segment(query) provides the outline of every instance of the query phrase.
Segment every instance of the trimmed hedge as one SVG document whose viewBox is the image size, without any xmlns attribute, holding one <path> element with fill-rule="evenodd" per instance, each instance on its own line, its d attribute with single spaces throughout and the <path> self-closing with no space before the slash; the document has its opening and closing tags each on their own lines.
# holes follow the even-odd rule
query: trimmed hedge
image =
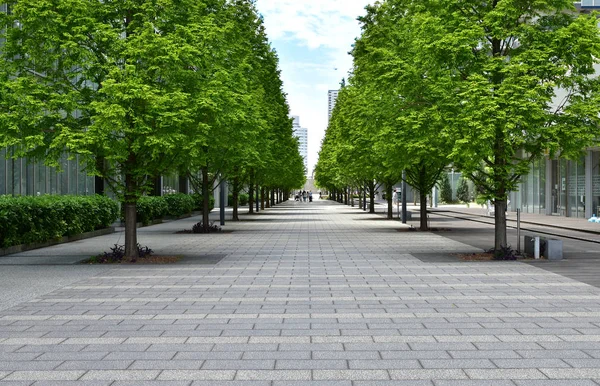
<svg viewBox="0 0 600 386">
<path fill-rule="evenodd" d="M 16 245 L 45 242 L 61 238 L 108 227 L 118 218 L 119 211 L 117 202 L 105 196 L 56 196 L 46 195 L 44 196 L 0 196 L 0 247 L 4 248 Z"/>
<path fill-rule="evenodd" d="M 176 193 L 163 196 L 143 196 L 139 198 L 136 208 L 137 221 L 145 225 L 150 224 L 153 220 L 160 219 L 167 216 L 177 217 L 191 213 L 194 210 L 201 210 L 202 202 L 202 196 L 196 194 L 192 195 L 188 195 L 181 193 Z M 211 211 L 214 207 L 214 197 L 210 196 L 210 203 Z M 124 219 L 124 213 L 122 213 L 120 218 Z"/>
<path fill-rule="evenodd" d="M 139 198 L 136 207 L 136 214 L 137 222 L 140 222 L 144 225 L 148 225 L 152 221 L 156 219 L 160 219 L 168 214 L 169 208 L 167 201 L 161 196 L 143 196 Z M 122 213 L 122 219 L 124 219 L 124 213 Z"/>
<path fill-rule="evenodd" d="M 181 193 L 175 194 L 170 194 L 163 197 L 166 202 L 168 207 L 167 214 L 171 216 L 178 217 L 192 212 L 196 206 L 196 202 L 193 196 Z"/>
</svg>

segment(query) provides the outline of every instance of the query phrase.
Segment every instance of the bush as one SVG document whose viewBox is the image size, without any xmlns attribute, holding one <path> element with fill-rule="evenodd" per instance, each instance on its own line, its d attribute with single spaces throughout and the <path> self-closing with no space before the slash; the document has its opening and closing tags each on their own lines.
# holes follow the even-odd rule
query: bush
<svg viewBox="0 0 600 386">
<path fill-rule="evenodd" d="M 28 196 L 0 196 L 0 247 L 6 247 L 23 244 L 46 242 L 66 236 L 72 236 L 78 234 L 108 227 L 118 218 L 118 203 L 105 196 L 48 196 Z"/>
<path fill-rule="evenodd" d="M 163 196 L 163 199 L 166 201 L 168 209 L 167 210 L 167 214 L 171 216 L 177 217 L 191 213 L 194 209 L 196 205 L 195 199 L 193 196 L 181 193 L 171 194 Z"/>
<path fill-rule="evenodd" d="M 143 196 L 139 198 L 136 207 L 136 212 L 137 222 L 141 222 L 143 225 L 147 225 L 155 219 L 159 219 L 163 217 L 168 214 L 169 208 L 168 204 L 164 197 L 158 196 Z M 122 215 L 123 220 L 125 215 Z"/>
</svg>

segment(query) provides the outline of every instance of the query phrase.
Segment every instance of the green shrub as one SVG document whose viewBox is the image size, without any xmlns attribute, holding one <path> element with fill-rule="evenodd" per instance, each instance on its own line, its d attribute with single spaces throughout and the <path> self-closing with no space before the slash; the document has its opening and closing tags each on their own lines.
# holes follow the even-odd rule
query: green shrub
<svg viewBox="0 0 600 386">
<path fill-rule="evenodd" d="M 118 218 L 118 203 L 105 196 L 48 196 L 28 196 L 0 196 L 0 247 L 7 247 L 22 244 L 36 243 L 50 241 L 65 236 L 72 236 L 78 234 L 108 227 Z"/>
<path fill-rule="evenodd" d="M 168 207 L 167 214 L 171 216 L 177 217 L 191 213 L 194 209 L 196 205 L 195 199 L 193 196 L 181 193 L 171 194 L 163 196 L 163 197 L 166 202 Z"/>
<path fill-rule="evenodd" d="M 167 202 L 164 197 L 158 196 L 142 196 L 138 200 L 136 208 L 136 212 L 137 222 L 141 222 L 143 225 L 147 225 L 155 219 L 159 219 L 167 215 L 169 208 Z M 124 219 L 124 216 L 121 217 Z"/>
</svg>

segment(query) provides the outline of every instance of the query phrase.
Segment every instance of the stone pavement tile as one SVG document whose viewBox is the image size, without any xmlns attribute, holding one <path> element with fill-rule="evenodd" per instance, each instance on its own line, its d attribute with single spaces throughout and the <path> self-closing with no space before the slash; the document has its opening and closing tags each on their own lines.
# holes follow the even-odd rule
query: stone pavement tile
<svg viewBox="0 0 600 386">
<path fill-rule="evenodd" d="M 204 361 L 192 360 L 136 360 L 127 368 L 135 370 L 164 370 L 162 369 L 176 370 L 180 369 L 199 370 Z"/>
<path fill-rule="evenodd" d="M 133 351 L 129 352 L 125 351 L 121 351 L 119 352 L 113 352 L 107 353 L 103 359 L 108 361 L 115 360 L 169 360 L 174 358 L 177 353 L 174 351 L 157 352 L 139 351 Z M 86 354 L 85 352 L 80 354 Z"/>
<path fill-rule="evenodd" d="M 159 381 L 153 380 L 151 381 L 117 381 L 109 385 L 111 386 L 190 386 L 191 381 Z M 87 382 L 86 384 L 85 386 L 87 386 Z"/>
<path fill-rule="evenodd" d="M 32 384 L 35 386 L 80 386 L 83 384 L 86 386 L 108 386 L 113 384 L 113 381 L 88 381 L 84 382 L 80 381 L 68 381 L 63 380 L 59 381 L 37 381 Z M 4 383 L 1 384 L 4 386 Z"/>
<path fill-rule="evenodd" d="M 349 360 L 349 369 L 359 369 L 363 370 L 372 369 L 379 369 L 383 370 L 392 369 L 418 369 L 422 368 L 421 364 L 416 360 L 388 360 L 384 359 L 374 360 L 366 360 L 363 359 L 359 360 Z"/>
<path fill-rule="evenodd" d="M 564 361 L 574 368 L 600 368 L 600 359 L 564 359 Z M 540 366 L 543 367 L 550 367 L 548 366 Z"/>
<path fill-rule="evenodd" d="M 529 359 L 539 358 L 572 359 L 589 359 L 590 357 L 587 351 L 577 350 L 516 350 L 517 353 L 524 358 L 531 358 Z"/>
<path fill-rule="evenodd" d="M 117 381 L 122 380 L 135 380 L 144 381 L 156 379 L 160 372 L 159 370 L 90 370 L 84 374 L 80 379 L 84 381 L 91 380 L 113 380 Z"/>
<path fill-rule="evenodd" d="M 86 371 L 14 371 L 9 375 L 2 379 L 2 381 L 36 381 L 40 380 L 47 381 L 71 381 L 78 380 Z"/>
<path fill-rule="evenodd" d="M 329 370 L 340 369 L 348 369 L 348 362 L 345 360 L 319 360 L 315 359 L 309 360 L 287 360 L 283 359 L 281 360 L 277 360 L 275 367 L 276 369 L 287 370 L 306 370 L 325 369 Z"/>
<path fill-rule="evenodd" d="M 491 361 L 487 359 L 423 359 L 419 361 L 424 369 L 450 369 L 473 368 L 496 368 L 497 366 Z"/>
<path fill-rule="evenodd" d="M 433 386 L 433 382 L 428 380 L 393 380 L 391 381 L 357 381 L 353 382 L 353 386 Z"/>
<path fill-rule="evenodd" d="M 272 381 L 194 381 L 190 386 L 272 386 Z"/>
<path fill-rule="evenodd" d="M 406 369 L 402 370 L 390 370 L 389 372 L 392 380 L 424 380 L 453 379 L 457 380 L 464 379 L 468 379 L 468 378 L 465 372 L 459 369 Z"/>
<path fill-rule="evenodd" d="M 311 370 L 238 370 L 235 376 L 235 380 L 263 380 L 284 381 L 311 380 Z"/>
<path fill-rule="evenodd" d="M 426 351 L 415 351 L 407 350 L 405 351 L 381 351 L 380 354 L 383 359 L 399 359 L 397 360 L 406 359 L 417 359 L 415 360 L 424 359 L 449 359 L 451 358 L 447 351 L 432 351 L 434 350 Z"/>
<path fill-rule="evenodd" d="M 229 369 L 234 370 L 248 369 L 253 370 L 270 370 L 275 368 L 275 360 L 206 360 L 201 368 L 204 370 L 225 370 Z"/>
<path fill-rule="evenodd" d="M 452 358 L 457 359 L 512 359 L 523 358 L 516 351 L 508 350 L 479 350 L 477 351 L 448 351 L 448 353 Z M 537 351 L 544 351 L 542 350 L 532 350 L 532 352 Z"/>
<path fill-rule="evenodd" d="M 562 369 L 558 369 L 540 368 L 540 371 L 544 373 L 548 378 L 553 379 L 585 379 L 600 378 L 600 368 Z"/>
<path fill-rule="evenodd" d="M 350 380 L 354 381 L 363 380 L 386 380 L 390 379 L 389 371 L 381 370 L 313 370 L 313 380 L 317 381 L 328 380 Z"/>
<path fill-rule="evenodd" d="M 76 360 L 70 360 L 63 362 L 60 366 L 56 367 L 56 370 L 123 370 L 128 368 L 133 362 L 133 360 L 84 360 L 80 361 Z"/>
<path fill-rule="evenodd" d="M 510 380 L 435 380 L 434 383 L 435 386 L 515 386 L 514 382 Z"/>
<path fill-rule="evenodd" d="M 499 380 L 506 379 L 547 379 L 546 373 L 534 368 L 527 369 L 464 369 L 464 372 L 472 379 L 480 379 L 484 380 L 499 379 Z M 569 370 L 567 369 L 555 369 L 558 371 Z M 555 371 L 553 368 L 549 370 Z"/>
<path fill-rule="evenodd" d="M 0 371 L 14 371 L 18 370 L 22 371 L 33 370 L 52 370 L 57 368 L 63 361 L 0 361 Z"/>
<path fill-rule="evenodd" d="M 30 381 L 3 381 L 1 382 L 2 386 L 30 386 L 34 384 L 34 382 Z"/>
<path fill-rule="evenodd" d="M 533 359 L 494 359 L 492 360 L 497 367 L 503 369 L 517 369 L 538 368 L 542 367 L 549 368 L 563 368 L 572 367 L 567 363 L 561 359 L 547 358 L 537 358 Z M 579 366 L 582 367 L 590 367 L 588 366 Z"/>
<path fill-rule="evenodd" d="M 183 352 L 178 352 L 173 359 L 176 360 L 237 360 L 242 359 L 243 352 L 230 351 L 224 352 L 206 352 L 187 351 Z M 247 358 L 250 359 L 264 359 L 262 358 Z M 263 358 L 266 359 L 271 359 L 269 358 Z"/>
<path fill-rule="evenodd" d="M 352 386 L 352 381 L 294 381 L 274 381 L 272 386 L 326 386 Z"/>
<path fill-rule="evenodd" d="M 242 359 L 247 360 L 290 360 L 306 360 L 311 359 L 311 351 L 277 351 L 273 352 L 267 351 L 248 351 L 243 353 Z M 329 353 L 326 351 L 315 351 L 313 354 L 314 359 L 331 359 L 329 358 L 317 358 L 314 356 L 318 353 Z M 337 352 L 331 352 L 336 354 Z M 330 358 L 333 359 L 338 359 L 336 358 Z"/>
<path fill-rule="evenodd" d="M 513 380 L 517 386 L 598 386 L 598 383 L 591 380 Z"/>
<path fill-rule="evenodd" d="M 129 344 L 125 345 L 105 344 L 90 344 L 82 347 L 84 348 L 79 349 L 84 352 L 105 352 L 109 351 L 112 352 L 132 352 L 136 351 L 141 352 L 148 350 L 152 351 L 151 345 L 147 344 Z M 69 347 L 69 345 L 61 345 L 57 347 Z M 164 351 L 169 351 L 168 349 Z"/>
<path fill-rule="evenodd" d="M 235 370 L 220 370 L 222 371 L 214 370 L 163 370 L 157 380 L 164 381 L 191 380 L 197 380 L 220 381 L 233 380 L 235 375 Z"/>
</svg>

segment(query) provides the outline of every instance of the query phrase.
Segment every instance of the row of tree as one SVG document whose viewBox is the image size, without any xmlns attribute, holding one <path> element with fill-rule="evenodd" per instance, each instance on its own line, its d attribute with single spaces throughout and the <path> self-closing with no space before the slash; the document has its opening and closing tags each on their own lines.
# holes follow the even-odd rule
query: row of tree
<svg viewBox="0 0 600 386">
<path fill-rule="evenodd" d="M 135 217 L 137 199 L 148 191 L 157 176 L 175 172 L 188 177 L 204 197 L 204 225 L 208 227 L 208 198 L 214 178 L 225 178 L 231 183 L 236 211 L 238 193 L 246 186 L 269 192 L 288 190 L 302 186 L 305 174 L 280 77 L 277 56 L 267 40 L 262 21 L 252 0 L 9 0 L 7 13 L 0 14 L 0 146 L 12 146 L 14 156 L 42 159 L 55 167 L 62 154 L 79 155 L 89 173 L 103 177 L 124 202 L 126 219 L 126 255 L 133 257 L 137 255 Z"/>
<path fill-rule="evenodd" d="M 473 181 L 478 192 L 495 204 L 495 250 L 506 246 L 506 212 L 508 192 L 517 190 L 520 178 L 528 172 L 532 161 L 544 156 L 578 158 L 583 150 L 599 140 L 600 86 L 596 73 L 600 49 L 597 15 L 579 13 L 570 0 L 384 0 L 366 8 L 366 15 L 360 18 L 363 32 L 353 48 L 354 68 L 348 83 L 343 85 L 321 148 L 315 176 L 319 185 L 334 191 L 344 191 L 349 186 L 363 186 L 372 192 L 373 181 L 384 182 L 388 188 L 400 180 L 401 171 L 406 170 L 406 181 L 421 194 L 421 228 L 426 229 L 426 197 L 446 167 L 451 165 Z"/>
</svg>

